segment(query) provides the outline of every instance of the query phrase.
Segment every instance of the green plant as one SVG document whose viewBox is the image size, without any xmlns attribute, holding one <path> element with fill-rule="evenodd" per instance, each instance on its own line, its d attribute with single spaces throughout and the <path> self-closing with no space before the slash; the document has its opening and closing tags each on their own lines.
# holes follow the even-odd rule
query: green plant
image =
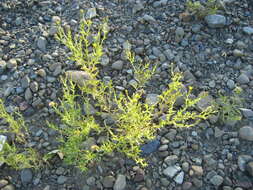
<svg viewBox="0 0 253 190">
<path fill-rule="evenodd" d="M 24 120 L 21 114 L 17 112 L 15 112 L 16 118 L 14 118 L 11 114 L 7 113 L 2 100 L 0 98 L 0 118 L 5 119 L 5 121 L 10 125 L 5 129 L 1 129 L 0 132 L 2 134 L 10 133 L 14 134 L 16 138 L 13 142 L 9 143 L 7 142 L 1 143 L 2 149 L 0 152 L 0 163 L 5 163 L 15 169 L 34 168 L 38 168 L 40 164 L 39 157 L 35 150 L 31 148 L 24 148 L 20 146 L 24 144 L 25 144 L 26 140 L 25 139 L 25 135 L 24 131 L 26 131 L 25 121 Z M 17 147 L 14 141 L 16 141 L 21 144 Z"/>
<path fill-rule="evenodd" d="M 219 96 L 216 101 L 216 109 L 217 109 L 219 113 L 220 119 L 223 123 L 228 123 L 241 120 L 242 118 L 241 111 L 238 109 L 242 107 L 243 103 L 243 99 L 240 97 L 242 92 L 242 89 L 238 87 L 236 87 L 233 91 L 232 95 L 230 96 L 226 96 L 219 94 Z"/>
<path fill-rule="evenodd" d="M 57 114 L 61 119 L 61 124 L 49 124 L 49 126 L 57 131 L 61 134 L 59 138 L 61 143 L 60 150 L 66 163 L 76 166 L 84 172 L 92 162 L 101 160 L 104 156 L 114 152 L 119 152 L 134 160 L 138 163 L 143 166 L 147 165 L 145 161 L 141 156 L 140 146 L 147 141 L 155 137 L 157 129 L 171 125 L 181 127 L 188 127 L 196 125 L 202 119 L 207 119 L 209 115 L 215 112 L 212 106 L 201 112 L 194 111 L 194 105 L 204 97 L 192 98 L 192 88 L 190 88 L 186 94 L 182 91 L 183 85 L 181 81 L 182 73 L 172 73 L 172 82 L 168 85 L 168 89 L 163 92 L 159 97 L 159 101 L 154 105 L 149 105 L 143 100 L 145 84 L 152 76 L 156 68 L 151 69 L 151 64 L 136 64 L 133 53 L 127 49 L 126 54 L 134 70 L 134 76 L 137 82 L 136 91 L 131 94 L 127 91 L 119 92 L 115 89 L 112 82 L 107 83 L 100 81 L 97 75 L 99 62 L 92 61 L 84 56 L 77 56 L 79 61 L 83 63 L 82 69 L 87 72 L 91 72 L 93 76 L 92 80 L 88 80 L 84 85 L 80 86 L 76 85 L 72 80 L 62 79 L 63 89 L 63 97 L 58 104 L 52 104 Z M 64 43 L 71 51 L 73 55 L 80 55 L 85 52 L 92 47 L 97 49 L 97 46 L 87 45 L 83 45 L 79 43 Z M 71 41 L 71 39 L 79 39 L 75 35 L 79 36 L 80 33 L 88 33 L 81 31 L 90 28 L 91 22 L 81 21 L 83 23 L 89 25 L 81 27 L 79 33 L 73 35 L 66 35 L 63 29 L 59 29 L 61 34 L 56 37 L 61 42 Z M 82 106 L 83 104 L 94 105 L 97 111 L 95 115 L 83 114 Z M 178 97 L 184 97 L 184 103 L 181 107 L 177 107 L 175 103 Z M 102 121 L 105 115 L 109 117 L 114 121 L 112 125 Z M 96 143 L 95 139 L 101 134 L 107 138 L 102 142 Z M 166 120 L 158 118 L 165 115 Z M 86 43 L 86 39 L 82 39 L 82 43 Z M 100 58 L 101 54 L 93 54 Z M 93 63 L 85 63 L 90 61 Z M 88 38 L 87 35 L 83 37 Z M 101 60 L 97 58 L 94 60 Z"/>
<path fill-rule="evenodd" d="M 212 14 L 216 14 L 217 11 L 220 7 L 217 2 L 216 0 L 208 0 L 205 4 L 200 3 L 200 1 L 194 1 L 188 0 L 186 3 L 186 9 L 191 15 L 195 15 L 196 17 L 200 19 L 208 15 Z"/>
</svg>

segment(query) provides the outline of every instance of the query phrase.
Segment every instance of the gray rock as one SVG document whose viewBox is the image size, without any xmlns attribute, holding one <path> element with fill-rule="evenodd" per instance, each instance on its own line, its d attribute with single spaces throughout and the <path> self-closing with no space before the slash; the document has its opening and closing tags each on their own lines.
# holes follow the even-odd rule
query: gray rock
<svg viewBox="0 0 253 190">
<path fill-rule="evenodd" d="M 98 112 L 97 111 L 91 104 L 85 103 L 83 106 L 83 110 L 86 115 L 94 115 Z"/>
<path fill-rule="evenodd" d="M 245 118 L 249 118 L 252 119 L 253 117 L 253 111 L 250 109 L 243 108 L 239 108 L 242 112 L 242 113 Z"/>
<path fill-rule="evenodd" d="M 0 61 L 0 74 L 1 74 L 5 71 L 7 67 L 7 63 L 5 61 L 1 60 Z"/>
<path fill-rule="evenodd" d="M 248 76 L 245 74 L 244 73 L 240 74 L 241 75 L 237 78 L 237 82 L 241 84 L 246 84 L 250 82 L 248 81 L 250 81 Z"/>
<path fill-rule="evenodd" d="M 142 10 L 143 8 L 144 10 L 144 7 L 142 3 L 141 2 L 137 2 L 133 7 L 133 14 L 134 14 Z"/>
<path fill-rule="evenodd" d="M 21 87 L 23 88 L 27 88 L 29 86 L 30 82 L 30 79 L 27 75 L 25 76 L 21 79 Z"/>
<path fill-rule="evenodd" d="M 253 28 L 248 26 L 247 27 L 243 27 L 243 32 L 248 35 L 252 35 L 253 33 Z"/>
<path fill-rule="evenodd" d="M 184 172 L 183 171 L 179 173 L 174 179 L 174 181 L 178 184 L 182 184 L 184 179 Z"/>
<path fill-rule="evenodd" d="M 154 18 L 151 16 L 146 14 L 143 16 L 143 20 L 147 22 L 152 23 L 156 22 L 155 18 Z"/>
<path fill-rule="evenodd" d="M 108 56 L 107 55 L 103 55 L 101 58 L 101 65 L 103 66 L 107 66 L 109 64 L 110 60 Z"/>
<path fill-rule="evenodd" d="M 67 177 L 66 176 L 62 176 L 62 175 L 58 177 L 57 180 L 58 185 L 59 184 L 63 184 L 67 181 Z"/>
<path fill-rule="evenodd" d="M 112 64 L 112 69 L 119 70 L 121 70 L 123 67 L 123 61 L 119 60 L 115 62 Z"/>
<path fill-rule="evenodd" d="M 124 175 L 118 174 L 120 175 L 118 175 L 113 187 L 113 190 L 124 190 L 126 186 L 126 176 Z"/>
<path fill-rule="evenodd" d="M 158 103 L 159 100 L 158 95 L 159 94 L 147 94 L 145 102 L 150 105 L 154 105 Z"/>
<path fill-rule="evenodd" d="M 178 160 L 178 156 L 176 155 L 169 155 L 171 156 L 167 156 L 164 160 L 165 163 L 169 166 L 176 164 L 176 163 Z"/>
<path fill-rule="evenodd" d="M 177 27 L 177 29 L 175 31 L 175 40 L 178 42 L 180 42 L 183 38 L 185 34 L 184 29 L 181 27 Z"/>
<path fill-rule="evenodd" d="M 28 100 L 26 101 L 30 100 L 33 96 L 32 97 L 32 93 L 30 89 L 31 88 L 27 88 L 25 92 L 25 100 Z"/>
<path fill-rule="evenodd" d="M 115 181 L 115 178 L 112 176 L 106 176 L 105 178 L 104 176 L 102 183 L 105 188 L 112 188 Z"/>
<path fill-rule="evenodd" d="M 216 175 L 214 176 L 210 179 L 210 181 L 214 186 L 220 186 L 223 182 L 224 181 L 223 177 L 219 175 Z"/>
<path fill-rule="evenodd" d="M 227 82 L 227 85 L 229 89 L 234 89 L 235 87 L 235 82 L 233 80 L 229 79 Z"/>
<path fill-rule="evenodd" d="M 240 127 L 239 133 L 239 137 L 243 139 L 243 140 L 252 141 L 253 141 L 253 128 L 250 126 L 245 126 L 241 128 Z"/>
<path fill-rule="evenodd" d="M 32 182 L 33 176 L 32 170 L 30 169 L 23 169 L 20 174 L 21 178 L 21 182 L 24 184 L 26 184 Z"/>
<path fill-rule="evenodd" d="M 212 96 L 211 95 L 207 95 L 207 96 L 203 98 L 196 104 L 198 110 L 199 109 L 201 111 L 205 110 L 205 109 L 213 104 L 213 100 L 214 101 Z M 200 96 L 203 95 L 204 92 L 202 92 L 198 95 Z"/>
<path fill-rule="evenodd" d="M 49 30 L 49 34 L 50 36 L 54 36 L 56 34 L 58 30 L 57 26 L 53 25 L 52 24 Z"/>
<path fill-rule="evenodd" d="M 0 188 L 2 188 L 7 185 L 8 185 L 8 181 L 4 179 L 1 179 L 0 182 Z"/>
<path fill-rule="evenodd" d="M 159 1 L 155 1 L 153 4 L 154 7 L 165 6 L 167 4 L 168 0 L 161 0 Z"/>
<path fill-rule="evenodd" d="M 96 8 L 89 8 L 86 14 L 86 18 L 91 19 L 97 16 Z"/>
<path fill-rule="evenodd" d="M 160 178 L 161 184 L 165 187 L 167 187 L 170 183 L 170 181 L 166 178 Z"/>
<path fill-rule="evenodd" d="M 234 49 L 233 51 L 233 55 L 236 57 L 242 57 L 244 55 L 243 51 L 238 49 Z"/>
<path fill-rule="evenodd" d="M 246 167 L 246 171 L 252 176 L 253 176 L 253 161 L 251 161 L 247 163 Z"/>
<path fill-rule="evenodd" d="M 96 178 L 93 176 L 89 177 L 86 181 L 87 185 L 92 186 L 94 186 L 96 183 Z"/>
<path fill-rule="evenodd" d="M 15 23 L 18 27 L 19 26 L 23 23 L 23 21 L 22 17 L 17 17 L 15 21 Z"/>
<path fill-rule="evenodd" d="M 3 135 L 0 135 L 0 151 L 2 151 L 4 145 L 7 140 L 7 136 Z M 5 163 L 1 162 L 0 162 L 0 167 Z M 1 182 L 1 181 L 0 180 L 0 182 Z"/>
<path fill-rule="evenodd" d="M 176 166 L 171 166 L 167 167 L 164 171 L 163 169 L 163 174 L 171 178 L 172 178 L 182 169 L 180 167 L 175 165 Z"/>
<path fill-rule="evenodd" d="M 42 36 L 38 38 L 37 43 L 37 47 L 42 51 L 46 51 L 47 41 L 45 38 L 46 37 L 42 37 Z"/>
<path fill-rule="evenodd" d="M 222 16 L 224 15 L 212 14 L 214 15 L 207 15 L 205 18 L 206 23 L 207 23 L 210 28 L 221 28 L 225 26 L 226 22 L 226 17 Z"/>
<path fill-rule="evenodd" d="M 247 155 L 240 155 L 238 158 L 237 165 L 238 163 L 239 168 L 241 171 L 245 171 L 246 165 L 246 163 L 252 160 L 253 158 L 251 156 Z"/>
<path fill-rule="evenodd" d="M 71 80 L 77 84 L 81 86 L 84 86 L 87 82 L 87 81 L 91 79 L 91 78 L 90 74 L 84 71 L 70 70 L 68 71 L 66 71 L 66 74 L 65 72 L 67 79 Z"/>
<path fill-rule="evenodd" d="M 218 138 L 224 135 L 224 131 L 219 129 L 220 128 L 216 127 L 215 126 L 214 133 L 215 138 Z"/>
</svg>

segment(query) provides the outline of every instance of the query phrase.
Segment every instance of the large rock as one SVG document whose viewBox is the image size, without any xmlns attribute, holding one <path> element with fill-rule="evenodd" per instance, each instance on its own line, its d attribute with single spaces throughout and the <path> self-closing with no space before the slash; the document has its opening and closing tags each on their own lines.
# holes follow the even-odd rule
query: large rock
<svg viewBox="0 0 253 190">
<path fill-rule="evenodd" d="M 71 80 L 80 86 L 84 86 L 87 82 L 87 81 L 91 79 L 91 78 L 90 74 L 84 71 L 70 70 L 68 71 L 66 71 L 66 77 L 70 80 Z"/>
<path fill-rule="evenodd" d="M 222 15 L 214 14 L 212 15 L 207 15 L 205 18 L 206 23 L 207 23 L 210 28 L 220 28 L 224 27 L 226 23 L 226 18 Z"/>
<path fill-rule="evenodd" d="M 253 141 L 253 128 L 250 126 L 245 126 L 241 128 L 240 127 L 239 133 L 239 137 L 244 140 L 251 141 Z"/>
</svg>

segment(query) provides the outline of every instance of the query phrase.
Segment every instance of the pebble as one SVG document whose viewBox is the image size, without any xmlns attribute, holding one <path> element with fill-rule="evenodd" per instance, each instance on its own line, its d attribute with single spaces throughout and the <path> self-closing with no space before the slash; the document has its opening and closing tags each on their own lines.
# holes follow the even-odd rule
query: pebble
<svg viewBox="0 0 253 190">
<path fill-rule="evenodd" d="M 240 155 L 238 158 L 237 165 L 238 163 L 239 168 L 241 171 L 245 171 L 246 165 L 246 163 L 252 160 L 253 158 L 251 156 L 247 155 Z"/>
<path fill-rule="evenodd" d="M 241 110 L 244 117 L 250 119 L 252 119 L 253 117 L 253 111 L 251 109 L 241 108 L 239 109 Z"/>
<path fill-rule="evenodd" d="M 211 95 L 207 95 L 207 96 L 203 98 L 199 101 L 198 101 L 196 105 L 198 109 L 202 111 L 206 109 L 208 107 L 212 105 L 213 101 L 214 101 L 212 96 Z M 201 92 L 200 95 L 201 96 L 204 92 Z"/>
<path fill-rule="evenodd" d="M 91 19 L 97 16 L 96 8 L 89 8 L 86 14 L 86 18 Z"/>
<path fill-rule="evenodd" d="M 174 179 L 174 181 L 178 184 L 182 184 L 184 179 L 184 173 L 182 170 Z"/>
<path fill-rule="evenodd" d="M 192 168 L 194 172 L 195 175 L 198 176 L 202 176 L 203 174 L 203 168 L 200 166 L 193 165 Z"/>
<path fill-rule="evenodd" d="M 6 186 L 1 189 L 2 190 L 15 190 L 15 187 L 11 184 L 10 184 Z"/>
<path fill-rule="evenodd" d="M 4 186 L 8 185 L 8 181 L 4 179 L 1 179 L 0 182 L 0 188 L 4 187 Z"/>
<path fill-rule="evenodd" d="M 248 35 L 252 35 L 253 33 L 253 28 L 248 26 L 244 27 L 243 28 L 243 32 Z"/>
<path fill-rule="evenodd" d="M 233 89 L 235 88 L 235 82 L 233 80 L 229 79 L 227 82 L 227 84 L 228 88 L 232 90 Z"/>
<path fill-rule="evenodd" d="M 112 69 L 118 70 L 122 70 L 123 66 L 123 61 L 119 60 L 115 62 L 112 64 Z"/>
<path fill-rule="evenodd" d="M 242 57 L 244 55 L 243 51 L 242 51 L 238 49 L 234 49 L 233 51 L 233 55 L 236 57 Z"/>
<path fill-rule="evenodd" d="M 13 58 L 11 59 L 7 62 L 7 68 L 12 69 L 17 67 L 17 60 Z"/>
<path fill-rule="evenodd" d="M 178 166 L 174 165 L 175 166 L 171 166 L 167 167 L 164 171 L 163 169 L 163 174 L 171 178 L 172 178 L 182 169 Z"/>
<path fill-rule="evenodd" d="M 27 100 L 27 101 L 31 99 L 32 97 L 32 93 L 30 89 L 31 88 L 27 88 L 25 92 L 25 100 Z"/>
<path fill-rule="evenodd" d="M 42 36 L 38 38 L 37 42 L 37 46 L 40 50 L 45 52 L 46 51 L 47 41 L 45 38 L 46 37 L 42 37 Z"/>
<path fill-rule="evenodd" d="M 126 186 L 126 176 L 124 175 L 120 174 L 118 175 L 113 187 L 113 190 L 124 190 Z"/>
<path fill-rule="evenodd" d="M 145 102 L 150 105 L 154 105 L 158 103 L 159 99 L 158 96 L 160 95 L 156 94 L 147 94 L 146 99 L 146 101 Z"/>
<path fill-rule="evenodd" d="M 30 82 L 30 79 L 27 75 L 25 76 L 21 79 L 21 87 L 23 88 L 27 88 L 29 86 Z"/>
<path fill-rule="evenodd" d="M 35 81 L 34 81 L 30 84 L 30 88 L 32 92 L 37 92 L 39 88 L 39 84 Z"/>
<path fill-rule="evenodd" d="M 177 29 L 175 31 L 175 38 L 176 42 L 180 42 L 183 38 L 185 34 L 184 29 L 181 27 L 177 27 Z"/>
<path fill-rule="evenodd" d="M 191 189 L 192 185 L 192 183 L 190 182 L 184 182 L 182 186 L 182 188 L 183 190 L 187 190 Z"/>
<path fill-rule="evenodd" d="M 219 186 L 223 183 L 223 179 L 224 180 L 222 176 L 218 175 L 213 176 L 210 180 L 210 182 L 215 186 Z"/>
<path fill-rule="evenodd" d="M 239 137 L 244 140 L 251 141 L 253 141 L 253 128 L 250 126 L 245 126 L 241 128 L 240 127 L 239 133 Z"/>
<path fill-rule="evenodd" d="M 7 63 L 5 61 L 1 60 L 0 61 L 0 74 L 4 74 L 3 73 L 6 69 L 7 67 Z"/>
<path fill-rule="evenodd" d="M 178 156 L 176 155 L 169 155 L 171 156 L 167 156 L 164 160 L 165 163 L 169 166 L 176 164 L 176 163 L 178 160 Z"/>
<path fill-rule="evenodd" d="M 102 66 L 104 66 L 104 67 L 108 65 L 110 61 L 109 57 L 108 56 L 104 54 L 105 55 L 101 56 L 101 61 L 100 61 Z"/>
<path fill-rule="evenodd" d="M 151 16 L 146 14 L 143 16 L 143 20 L 148 22 L 151 23 L 155 23 L 156 22 L 155 18 L 154 18 Z"/>
<path fill-rule="evenodd" d="M 24 184 L 26 184 L 32 182 L 33 177 L 33 173 L 32 173 L 31 169 L 23 169 L 20 174 L 21 178 L 21 182 Z"/>
<path fill-rule="evenodd" d="M 206 23 L 207 23 L 210 28 L 221 28 L 225 26 L 226 22 L 226 17 L 222 16 L 224 15 L 212 14 L 214 15 L 207 15 L 205 18 Z"/>
</svg>

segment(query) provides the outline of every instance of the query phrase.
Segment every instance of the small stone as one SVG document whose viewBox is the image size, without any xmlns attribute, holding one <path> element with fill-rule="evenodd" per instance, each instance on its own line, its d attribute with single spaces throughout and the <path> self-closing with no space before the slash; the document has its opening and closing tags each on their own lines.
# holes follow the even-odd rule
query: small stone
<svg viewBox="0 0 253 190">
<path fill-rule="evenodd" d="M 30 88 L 32 92 L 37 92 L 39 88 L 39 84 L 35 81 L 34 81 L 30 84 Z"/>
<path fill-rule="evenodd" d="M 156 22 L 155 18 L 154 18 L 151 16 L 146 14 L 143 16 L 143 20 L 150 23 L 155 23 Z"/>
<path fill-rule="evenodd" d="M 247 27 L 243 27 L 243 32 L 248 35 L 252 35 L 253 33 L 253 28 L 248 26 Z"/>
<path fill-rule="evenodd" d="M 184 179 L 184 172 L 183 171 L 179 173 L 174 179 L 174 181 L 178 184 L 182 184 Z"/>
<path fill-rule="evenodd" d="M 253 141 L 253 128 L 250 126 L 245 126 L 241 128 L 240 127 L 239 133 L 239 137 L 243 139 L 243 140 L 252 141 Z"/>
<path fill-rule="evenodd" d="M 170 183 L 170 181 L 166 178 L 160 178 L 160 179 L 162 186 L 167 187 Z"/>
<path fill-rule="evenodd" d="M 176 166 L 171 166 L 167 167 L 164 171 L 163 169 L 163 174 L 171 178 L 172 178 L 182 169 L 180 167 L 175 165 Z"/>
<path fill-rule="evenodd" d="M 236 57 L 242 57 L 244 55 L 243 51 L 236 49 L 233 50 L 233 55 Z"/>
<path fill-rule="evenodd" d="M 112 69 L 119 70 L 121 70 L 123 67 L 123 61 L 119 60 L 115 62 L 112 64 Z"/>
<path fill-rule="evenodd" d="M 96 8 L 89 8 L 86 14 L 86 18 L 91 19 L 97 16 Z"/>
<path fill-rule="evenodd" d="M 66 71 L 66 77 L 70 80 L 71 80 L 81 86 L 84 86 L 88 80 L 92 79 L 91 78 L 90 74 L 84 71 L 70 70 L 68 71 Z"/>
<path fill-rule="evenodd" d="M 5 61 L 1 60 L 0 61 L 0 74 L 1 74 L 5 71 L 7 67 L 7 63 Z"/>
<path fill-rule="evenodd" d="M 242 112 L 244 117 L 247 118 L 251 119 L 252 117 L 253 119 L 253 111 L 250 109 L 243 108 L 239 108 Z"/>
<path fill-rule="evenodd" d="M 253 161 L 251 161 L 247 163 L 246 167 L 246 171 L 252 176 L 253 176 Z"/>
<path fill-rule="evenodd" d="M 23 21 L 22 17 L 17 17 L 15 21 L 15 23 L 18 27 L 19 26 L 23 23 Z"/>
<path fill-rule="evenodd" d="M 182 167 L 183 171 L 188 172 L 189 168 L 190 167 L 188 162 L 184 162 L 182 165 Z"/>
<path fill-rule="evenodd" d="M 17 67 L 17 60 L 13 58 L 9 60 L 7 64 L 7 68 L 12 69 Z"/>
<path fill-rule="evenodd" d="M 158 94 L 147 94 L 145 102 L 150 105 L 156 105 L 158 102 L 159 101 Z"/>
<path fill-rule="evenodd" d="M 32 182 L 33 177 L 33 173 L 32 173 L 31 169 L 23 169 L 20 174 L 21 176 L 21 181 L 24 185 L 25 184 Z"/>
<path fill-rule="evenodd" d="M 32 97 L 32 93 L 30 89 L 31 88 L 27 88 L 25 92 L 25 100 L 28 100 L 26 101 L 30 100 L 33 96 Z"/>
<path fill-rule="evenodd" d="M 217 127 L 215 127 L 214 132 L 214 134 L 215 138 L 219 138 L 219 137 L 223 136 L 224 132 L 225 131 L 221 130 Z"/>
<path fill-rule="evenodd" d="M 223 182 L 223 177 L 219 175 L 214 175 L 216 176 L 213 176 L 210 180 L 211 183 L 215 186 L 220 186 Z"/>
<path fill-rule="evenodd" d="M 241 74 L 240 75 L 237 79 L 237 82 L 241 84 L 245 84 L 249 83 L 250 80 L 249 79 L 247 75 L 243 73 Z"/>
<path fill-rule="evenodd" d="M 165 145 L 160 146 L 158 150 L 161 151 L 166 151 L 168 149 L 168 145 L 165 144 Z"/>
<path fill-rule="evenodd" d="M 253 158 L 251 156 L 247 155 L 240 155 L 238 158 L 237 165 L 238 163 L 239 168 L 241 171 L 245 171 L 246 169 L 246 163 L 247 163 L 252 160 L 253 160 Z"/>
<path fill-rule="evenodd" d="M 42 51 L 46 51 L 47 42 L 45 38 L 41 36 L 41 37 L 38 38 L 37 43 L 37 47 Z"/>
<path fill-rule="evenodd" d="M 202 176 L 203 174 L 203 168 L 200 166 L 193 165 L 192 168 L 194 172 L 195 175 L 198 176 Z"/>
<path fill-rule="evenodd" d="M 113 190 L 124 190 L 126 186 L 126 176 L 124 175 L 119 174 L 117 177 L 116 181 L 113 187 Z"/>
<path fill-rule="evenodd" d="M 105 178 L 104 176 L 102 183 L 105 188 L 112 188 L 115 181 L 115 178 L 112 176 L 106 176 Z"/>
<path fill-rule="evenodd" d="M 61 185 L 62 184 L 63 184 L 67 181 L 67 177 L 61 175 L 61 177 L 60 175 L 57 179 L 57 183 Z"/>
<path fill-rule="evenodd" d="M 198 101 L 196 105 L 197 107 L 200 111 L 204 111 L 205 109 L 213 104 L 213 100 L 214 101 L 212 96 L 211 95 L 207 95 L 207 96 L 203 98 L 199 101 Z M 201 92 L 199 95 L 199 96 L 204 95 L 202 94 L 206 92 Z"/>
<path fill-rule="evenodd" d="M 229 89 L 234 89 L 235 87 L 235 82 L 233 80 L 229 79 L 227 82 L 227 85 Z"/>
<path fill-rule="evenodd" d="M 39 76 L 44 78 L 45 76 L 46 78 L 46 71 L 43 69 L 39 69 L 37 72 L 37 73 Z"/>
<path fill-rule="evenodd" d="M 156 139 L 154 140 L 153 140 L 141 146 L 141 154 L 144 155 L 148 155 L 156 151 L 160 145 L 160 141 Z M 162 151 L 164 152 L 160 152 L 158 153 L 163 153 L 167 151 Z"/>
<path fill-rule="evenodd" d="M 101 65 L 103 66 L 107 66 L 109 64 L 110 60 L 108 56 L 107 55 L 103 55 L 101 58 Z"/>
<path fill-rule="evenodd" d="M 176 163 L 178 160 L 178 156 L 176 155 L 169 155 L 171 156 L 167 156 L 164 160 L 165 163 L 169 166 L 176 164 Z"/>
<path fill-rule="evenodd" d="M 207 23 L 210 28 L 221 28 L 225 26 L 226 24 L 226 18 L 222 15 L 214 14 L 212 15 L 207 15 L 205 18 L 206 23 Z"/>
<path fill-rule="evenodd" d="M 29 86 L 30 82 L 30 79 L 27 75 L 25 76 L 21 79 L 21 87 L 23 88 L 27 88 Z"/>
<path fill-rule="evenodd" d="M 142 10 L 143 8 L 144 10 L 144 7 L 142 3 L 138 2 L 133 6 L 133 14 L 134 14 Z"/>
<path fill-rule="evenodd" d="M 191 189 L 192 185 L 192 183 L 190 182 L 185 182 L 184 184 L 183 182 L 182 188 L 183 190 L 187 190 Z"/>
<path fill-rule="evenodd" d="M 54 36 L 57 32 L 58 30 L 57 26 L 53 25 L 52 25 L 49 30 L 49 34 L 50 36 Z"/>
<path fill-rule="evenodd" d="M 175 31 L 175 38 L 176 42 L 180 42 L 183 38 L 185 34 L 184 29 L 181 27 L 177 27 L 177 29 Z"/>
</svg>

